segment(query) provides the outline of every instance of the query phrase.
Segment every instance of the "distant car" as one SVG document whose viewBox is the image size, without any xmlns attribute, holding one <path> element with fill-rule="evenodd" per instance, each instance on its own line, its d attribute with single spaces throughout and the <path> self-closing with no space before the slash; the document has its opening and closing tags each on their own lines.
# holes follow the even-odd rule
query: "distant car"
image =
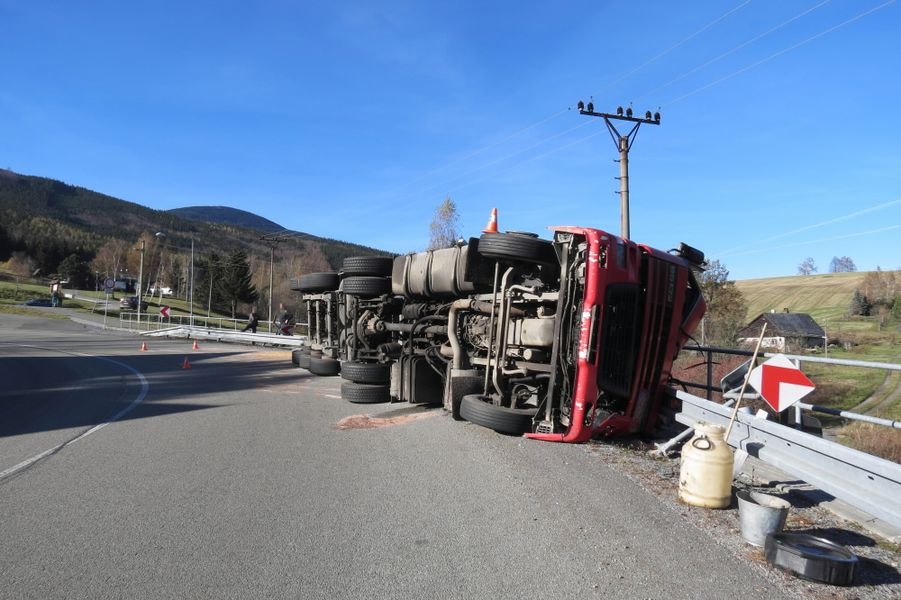
<svg viewBox="0 0 901 600">
<path fill-rule="evenodd" d="M 50 299 L 40 298 L 28 299 L 24 304 L 28 306 L 49 307 L 53 305 Z"/>
<path fill-rule="evenodd" d="M 137 310 L 138 306 L 138 296 L 125 296 L 120 301 L 120 308 L 125 309 Z M 148 307 L 147 301 L 140 301 L 141 311 L 146 311 Z"/>
</svg>

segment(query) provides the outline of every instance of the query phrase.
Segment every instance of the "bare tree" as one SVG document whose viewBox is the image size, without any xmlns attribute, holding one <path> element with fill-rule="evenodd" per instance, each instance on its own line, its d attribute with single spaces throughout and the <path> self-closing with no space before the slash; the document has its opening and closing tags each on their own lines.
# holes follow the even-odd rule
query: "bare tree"
<svg viewBox="0 0 901 600">
<path fill-rule="evenodd" d="M 854 262 L 851 258 L 845 256 L 843 257 L 833 257 L 833 258 L 830 264 L 830 272 L 834 273 L 845 272 L 856 272 L 857 268 Z"/>
<path fill-rule="evenodd" d="M 437 208 L 433 219 L 430 225 L 430 239 L 428 249 L 431 250 L 450 247 L 461 237 L 459 230 L 459 218 L 454 201 L 448 196 Z"/>
<path fill-rule="evenodd" d="M 747 303 L 733 281 L 729 279 L 729 271 L 719 260 L 708 260 L 705 264 L 705 269 L 698 278 L 708 308 L 704 319 L 703 332 L 705 338 L 704 343 L 725 344 L 734 343 L 737 332 L 745 325 L 747 310 Z"/>
<path fill-rule="evenodd" d="M 802 261 L 798 267 L 798 275 L 810 275 L 817 272 L 817 268 L 812 257 L 809 257 Z"/>
</svg>

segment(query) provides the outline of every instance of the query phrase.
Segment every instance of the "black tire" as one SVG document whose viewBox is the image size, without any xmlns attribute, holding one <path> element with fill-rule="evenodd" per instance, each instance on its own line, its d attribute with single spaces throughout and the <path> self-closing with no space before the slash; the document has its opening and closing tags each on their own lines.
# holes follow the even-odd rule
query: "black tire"
<svg viewBox="0 0 901 600">
<path fill-rule="evenodd" d="M 315 375 L 324 376 L 334 376 L 339 374 L 340 370 L 340 363 L 338 360 L 330 358 L 321 358 L 311 357 L 310 360 L 309 371 Z"/>
<path fill-rule="evenodd" d="M 343 362 L 341 369 L 341 377 L 347 380 L 359 383 L 380 384 L 384 384 L 390 382 L 390 365 L 379 363 L 369 363 L 353 361 Z"/>
<path fill-rule="evenodd" d="M 534 262 L 544 264 L 557 264 L 558 262 L 551 242 L 528 234 L 512 233 L 485 233 L 479 238 L 478 251 L 481 255 L 490 258 Z"/>
<path fill-rule="evenodd" d="M 345 257 L 342 266 L 342 277 L 366 275 L 375 276 L 390 276 L 393 268 L 393 259 L 389 257 L 374 256 Z"/>
<path fill-rule="evenodd" d="M 344 382 L 341 386 L 341 394 L 343 399 L 351 403 L 368 404 L 388 402 L 390 398 L 388 385 L 380 384 L 367 384 L 352 382 Z"/>
<path fill-rule="evenodd" d="M 309 353 L 301 353 L 298 358 L 298 367 L 305 369 L 310 369 L 310 362 L 311 358 Z"/>
<path fill-rule="evenodd" d="M 338 274 L 334 272 L 320 272 L 318 273 L 311 273 L 300 276 L 299 280 L 298 289 L 302 292 L 321 292 L 337 290 L 340 280 Z"/>
<path fill-rule="evenodd" d="M 293 364 L 299 366 L 299 358 L 302 353 L 303 353 L 303 349 L 299 348 L 292 350 L 291 357 L 291 359 Z"/>
<path fill-rule="evenodd" d="M 373 298 L 389 292 L 391 288 L 391 280 L 385 277 L 371 276 L 358 276 L 345 278 L 342 283 L 344 294 L 366 298 Z"/>
<path fill-rule="evenodd" d="M 470 422 L 502 433 L 521 434 L 531 431 L 533 418 L 537 413 L 537 409 L 513 409 L 495 405 L 485 399 L 482 395 L 476 394 L 463 396 L 460 408 L 460 416 Z"/>
</svg>

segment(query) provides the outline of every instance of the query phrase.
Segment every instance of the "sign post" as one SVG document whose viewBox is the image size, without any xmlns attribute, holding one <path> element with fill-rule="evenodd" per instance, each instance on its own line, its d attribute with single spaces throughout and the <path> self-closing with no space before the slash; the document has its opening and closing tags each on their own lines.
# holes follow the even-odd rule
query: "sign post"
<svg viewBox="0 0 901 600">
<path fill-rule="evenodd" d="M 114 279 L 107 277 L 104 282 L 105 297 L 104 310 L 104 329 L 106 328 L 107 322 L 108 307 L 110 296 L 113 291 L 115 283 Z"/>
</svg>

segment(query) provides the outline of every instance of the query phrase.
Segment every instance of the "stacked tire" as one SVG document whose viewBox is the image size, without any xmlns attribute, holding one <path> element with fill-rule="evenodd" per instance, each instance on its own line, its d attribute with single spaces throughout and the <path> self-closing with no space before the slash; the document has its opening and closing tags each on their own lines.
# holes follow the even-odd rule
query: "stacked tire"
<svg viewBox="0 0 901 600">
<path fill-rule="evenodd" d="M 344 258 L 341 274 L 342 279 L 341 286 L 342 291 L 347 295 L 368 299 L 375 298 L 389 292 L 391 288 L 391 282 L 390 277 L 393 265 L 393 259 L 389 257 L 375 256 L 360 256 Z"/>
<path fill-rule="evenodd" d="M 382 296 L 391 292 L 391 274 L 393 266 L 393 258 L 378 256 L 359 256 L 344 258 L 341 273 L 341 290 L 350 303 L 369 303 Z M 341 394 L 343 399 L 353 403 L 364 404 L 381 403 L 390 401 L 390 365 L 370 360 L 348 360 L 343 363 L 341 377 L 345 380 L 341 387 Z M 355 356 L 357 347 L 347 349 L 350 356 Z"/>
<path fill-rule="evenodd" d="M 313 374 L 321 376 L 334 376 L 340 374 L 340 363 L 337 359 L 322 355 L 324 354 L 318 345 L 317 348 L 305 347 L 292 352 L 292 361 L 296 360 L 299 367 L 309 370 Z M 338 289 L 340 278 L 337 272 L 317 272 L 301 275 L 299 278 L 297 287 L 306 297 L 313 301 Z M 318 331 L 310 331 L 311 340 L 318 337 Z M 320 323 L 311 323 L 311 327 L 320 327 Z"/>
<path fill-rule="evenodd" d="M 350 402 L 364 404 L 381 403 L 390 401 L 390 365 L 370 362 L 348 361 L 342 364 L 341 377 L 347 381 L 342 382 L 341 391 L 342 398 Z"/>
</svg>

